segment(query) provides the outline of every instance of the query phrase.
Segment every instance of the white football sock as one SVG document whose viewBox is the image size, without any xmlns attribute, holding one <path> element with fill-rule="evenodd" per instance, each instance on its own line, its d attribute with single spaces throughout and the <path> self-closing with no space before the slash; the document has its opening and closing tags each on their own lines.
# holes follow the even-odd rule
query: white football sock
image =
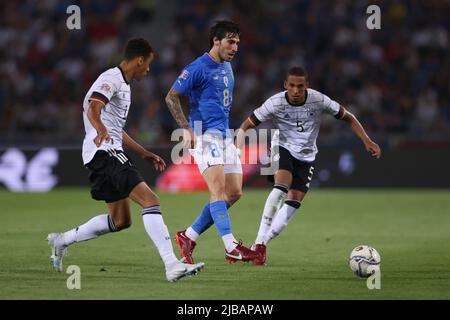
<svg viewBox="0 0 450 320">
<path fill-rule="evenodd" d="M 167 227 L 164 222 L 160 210 L 160 206 L 156 205 L 148 208 L 144 208 L 142 211 L 144 227 L 150 237 L 157 248 L 162 259 L 165 265 L 167 266 L 176 262 L 179 262 L 173 251 L 173 247 Z"/>
<path fill-rule="evenodd" d="M 108 214 L 103 214 L 94 217 L 82 225 L 78 227 L 68 231 L 63 234 L 64 242 L 65 245 L 70 245 L 77 242 L 93 239 L 99 236 L 107 233 L 117 231 L 111 218 Z"/>
<path fill-rule="evenodd" d="M 188 238 L 195 242 L 199 236 L 199 235 L 191 226 L 187 228 L 185 233 Z"/>
<path fill-rule="evenodd" d="M 238 242 L 235 238 L 232 233 L 222 236 L 222 239 L 224 243 L 225 249 L 229 252 L 233 251 L 236 247 L 238 243 Z"/>
<path fill-rule="evenodd" d="M 286 186 L 276 185 L 272 190 L 267 199 L 265 205 L 261 220 L 259 229 L 255 243 L 258 244 L 262 244 L 265 236 L 270 229 L 274 216 L 279 209 L 283 200 L 286 196 L 288 190 Z"/>
<path fill-rule="evenodd" d="M 266 235 L 263 242 L 267 245 L 270 241 L 280 234 L 286 227 L 293 216 L 295 212 L 300 206 L 301 202 L 294 200 L 286 200 L 285 203 L 279 211 L 275 218 L 269 231 Z"/>
</svg>

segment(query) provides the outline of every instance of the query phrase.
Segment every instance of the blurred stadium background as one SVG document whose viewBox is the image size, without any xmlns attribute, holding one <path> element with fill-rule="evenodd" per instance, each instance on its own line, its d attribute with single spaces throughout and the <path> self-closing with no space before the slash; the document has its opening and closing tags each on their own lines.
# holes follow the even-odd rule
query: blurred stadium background
<svg viewBox="0 0 450 320">
<path fill-rule="evenodd" d="M 0 204 L 1 299 L 128 298 L 149 299 L 280 299 L 343 298 L 348 299 L 449 298 L 450 278 L 445 243 L 449 243 L 450 132 L 449 1 L 357 1 L 257 0 L 249 1 L 151 0 L 19 1 L 0 1 Z M 348 190 L 312 190 L 303 204 L 302 215 L 293 220 L 285 234 L 271 244 L 267 267 L 260 269 L 245 265 L 225 265 L 220 240 L 214 231 L 206 233 L 195 254 L 207 263 L 209 269 L 195 279 L 182 281 L 174 291 L 164 280 L 159 258 L 140 225 L 114 237 L 107 237 L 72 248 L 66 264 L 78 263 L 83 269 L 83 291 L 68 291 L 65 285 L 66 275 L 49 273 L 48 249 L 43 240 L 48 232 L 61 231 L 88 219 L 95 213 L 105 211 L 104 204 L 89 199 L 87 172 L 82 166 L 81 145 L 84 134 L 82 119 L 82 100 L 88 88 L 100 73 L 121 61 L 122 48 L 128 38 L 139 35 L 148 38 L 157 54 L 150 74 L 143 81 L 132 84 L 132 104 L 126 130 L 141 143 L 170 161 L 172 142 L 169 137 L 176 126 L 164 103 L 164 97 L 183 67 L 208 49 L 208 29 L 214 20 L 230 18 L 241 24 L 242 36 L 240 51 L 233 62 L 236 82 L 230 126 L 236 129 L 250 112 L 272 94 L 281 90 L 286 69 L 293 65 L 303 65 L 309 72 L 311 86 L 347 106 L 361 121 L 373 139 L 381 145 L 384 154 L 380 160 L 372 160 L 346 124 L 329 117 L 324 121 L 318 143 L 319 155 L 312 187 L 355 188 Z M 180 230 L 193 220 L 207 198 L 207 194 L 199 192 L 174 195 L 165 192 L 205 189 L 195 166 L 171 166 L 160 176 L 138 159 L 134 159 L 147 181 L 159 191 L 170 232 Z M 248 243 L 254 239 L 268 189 L 250 190 L 257 187 L 271 187 L 256 166 L 245 166 L 244 196 L 231 212 L 234 231 Z M 371 244 L 380 251 L 383 261 L 383 291 L 371 292 L 349 272 L 346 259 L 352 248 L 362 243 Z M 67 7 L 73 3 L 81 7 L 81 30 L 67 30 Z M 371 3 L 381 7 L 381 30 L 368 30 L 366 9 Z M 48 191 L 58 189 L 47 193 L 13 193 L 9 191 Z M 235 290 L 236 278 L 243 290 Z"/>
<path fill-rule="evenodd" d="M 83 138 L 82 100 L 88 88 L 102 71 L 120 61 L 122 48 L 128 37 L 140 35 L 150 40 L 157 54 L 150 76 L 141 82 L 132 84 L 133 102 L 127 125 L 128 132 L 139 141 L 170 160 L 171 134 L 176 125 L 164 103 L 164 97 L 180 70 L 197 56 L 208 50 L 207 29 L 217 19 L 230 18 L 240 23 L 242 30 L 242 45 L 234 63 L 236 86 L 230 126 L 236 129 L 250 112 L 272 94 L 281 90 L 285 71 L 291 65 L 302 65 L 310 72 L 310 87 L 321 91 L 343 104 L 356 114 L 372 137 L 385 151 L 383 160 L 376 164 L 365 155 L 362 146 L 345 124 L 330 117 L 324 121 L 319 140 L 319 164 L 315 184 L 327 186 L 410 186 L 449 187 L 450 177 L 445 165 L 450 162 L 449 35 L 449 4 L 445 1 L 374 1 L 381 8 L 382 30 L 369 30 L 366 26 L 366 8 L 372 1 L 313 1 L 295 0 L 273 1 L 158 1 L 154 0 L 114 1 L 65 1 L 46 0 L 42 1 L 5 1 L 0 4 L 0 156 L 0 173 L 0 184 L 10 185 L 15 178 L 4 178 L 11 162 L 24 164 L 45 146 L 58 149 L 41 156 L 61 174 L 54 181 L 60 185 L 86 184 L 87 180 L 77 154 Z M 77 4 L 81 9 L 81 30 L 67 30 L 67 6 Z M 76 171 L 75 180 L 67 175 L 67 166 Z M 155 185 L 157 177 L 151 172 L 146 177 Z M 260 180 L 253 185 L 265 185 Z M 65 150 L 76 150 L 68 155 Z M 385 175 L 390 171 L 397 174 Z"/>
</svg>

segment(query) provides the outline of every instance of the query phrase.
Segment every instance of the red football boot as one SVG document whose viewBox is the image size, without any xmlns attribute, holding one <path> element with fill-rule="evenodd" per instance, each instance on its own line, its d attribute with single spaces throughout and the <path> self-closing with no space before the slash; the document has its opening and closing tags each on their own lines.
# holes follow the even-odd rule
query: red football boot
<svg viewBox="0 0 450 320">
<path fill-rule="evenodd" d="M 254 259 L 254 264 L 257 265 L 265 265 L 266 257 L 266 246 L 263 244 L 255 244 L 254 247 L 255 247 L 254 251 L 259 254 L 259 259 L 255 260 Z M 253 246 L 252 247 L 253 249 Z"/>
<path fill-rule="evenodd" d="M 181 254 L 184 259 L 184 263 L 191 264 L 195 263 L 194 262 L 192 255 L 194 249 L 197 243 L 186 236 L 186 230 L 184 230 L 176 233 L 175 239 L 178 246 Z"/>
<path fill-rule="evenodd" d="M 257 264 L 261 259 L 260 255 L 256 252 L 247 247 L 243 246 L 241 241 L 240 240 L 235 249 L 230 252 L 225 251 L 226 255 L 225 254 L 226 260 L 230 263 L 234 263 L 237 261 L 241 261 L 246 262 L 251 261 L 255 264 Z"/>
</svg>

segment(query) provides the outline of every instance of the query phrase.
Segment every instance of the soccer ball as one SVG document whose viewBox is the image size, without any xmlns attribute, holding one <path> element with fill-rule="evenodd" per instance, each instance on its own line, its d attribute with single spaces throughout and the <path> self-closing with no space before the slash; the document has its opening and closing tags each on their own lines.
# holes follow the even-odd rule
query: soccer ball
<svg viewBox="0 0 450 320">
<path fill-rule="evenodd" d="M 380 268 L 381 258 L 377 250 L 372 247 L 365 245 L 361 245 L 353 249 L 350 255 L 349 262 L 350 269 L 359 277 L 366 278 L 375 273 L 379 272 Z"/>
</svg>

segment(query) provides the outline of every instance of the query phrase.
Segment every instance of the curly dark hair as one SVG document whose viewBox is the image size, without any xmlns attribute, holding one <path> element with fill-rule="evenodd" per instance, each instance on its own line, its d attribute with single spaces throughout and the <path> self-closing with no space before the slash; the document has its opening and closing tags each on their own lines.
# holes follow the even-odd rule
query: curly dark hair
<svg viewBox="0 0 450 320">
<path fill-rule="evenodd" d="M 214 37 L 217 37 L 220 41 L 224 38 L 229 34 L 240 36 L 241 34 L 240 29 L 238 24 L 232 21 L 224 20 L 220 20 L 222 21 L 218 21 L 211 27 L 210 32 L 209 38 L 210 42 L 210 47 L 212 47 L 214 43 Z"/>
</svg>

